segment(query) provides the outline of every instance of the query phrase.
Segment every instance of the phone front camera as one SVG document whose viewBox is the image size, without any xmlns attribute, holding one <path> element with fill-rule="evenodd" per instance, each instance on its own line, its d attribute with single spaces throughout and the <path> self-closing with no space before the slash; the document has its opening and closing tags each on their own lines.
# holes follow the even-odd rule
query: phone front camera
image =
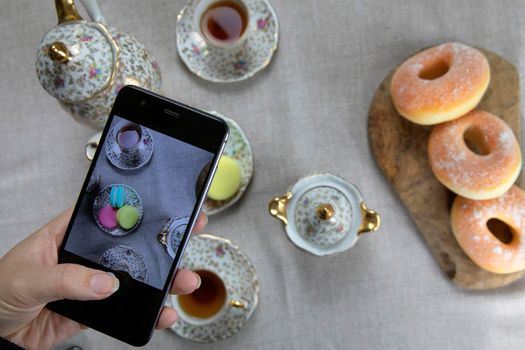
<svg viewBox="0 0 525 350">
<path fill-rule="evenodd" d="M 147 105 L 147 101 L 144 99 L 142 99 L 140 103 L 143 107 Z"/>
</svg>

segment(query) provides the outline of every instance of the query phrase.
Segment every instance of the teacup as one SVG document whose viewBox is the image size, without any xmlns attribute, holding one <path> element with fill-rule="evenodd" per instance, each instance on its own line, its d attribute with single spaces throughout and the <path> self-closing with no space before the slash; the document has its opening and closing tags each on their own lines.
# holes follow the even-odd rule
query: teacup
<svg viewBox="0 0 525 350">
<path fill-rule="evenodd" d="M 122 153 L 126 154 L 132 158 L 136 158 L 138 155 L 140 150 L 140 146 L 143 140 L 143 132 L 141 126 L 137 124 L 130 122 L 122 121 L 116 124 L 114 133 L 115 141 Z"/>
<path fill-rule="evenodd" d="M 218 273 L 206 268 L 193 269 L 201 278 L 201 286 L 191 294 L 183 295 L 179 295 L 173 298 L 173 305 L 177 311 L 181 319 L 193 325 L 204 325 L 212 323 L 218 320 L 227 312 L 231 312 L 243 314 L 245 309 L 249 308 L 249 303 L 240 298 L 236 295 L 228 291 L 224 281 Z"/>
<path fill-rule="evenodd" d="M 245 40 L 249 34 L 250 28 L 250 16 L 248 7 L 244 0 L 201 0 L 196 3 L 194 14 L 194 25 L 198 33 L 209 46 L 225 50 L 232 50 L 238 48 Z"/>
</svg>

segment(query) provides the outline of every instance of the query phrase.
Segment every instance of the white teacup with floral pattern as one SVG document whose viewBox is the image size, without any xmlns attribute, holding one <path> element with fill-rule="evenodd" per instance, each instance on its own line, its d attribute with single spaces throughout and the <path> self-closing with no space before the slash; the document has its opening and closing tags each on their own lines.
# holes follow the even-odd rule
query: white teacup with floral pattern
<svg viewBox="0 0 525 350">
<path fill-rule="evenodd" d="M 245 309 L 249 307 L 249 303 L 234 294 L 229 293 L 222 278 L 215 272 L 208 268 L 200 268 L 194 270 L 201 278 L 201 285 L 197 290 L 190 294 L 186 295 L 180 295 L 173 298 L 173 305 L 182 320 L 197 326 L 209 324 L 219 320 L 227 312 L 232 312 L 238 314 L 243 314 Z"/>
<path fill-rule="evenodd" d="M 201 0 L 196 3 L 194 15 L 194 24 L 197 32 L 209 46 L 225 50 L 233 50 L 237 48 L 245 41 L 249 34 L 250 30 L 250 16 L 249 9 L 244 0 L 231 0 L 227 1 L 221 0 Z M 243 12 L 244 16 L 244 28 L 240 37 L 232 41 L 220 40 L 214 37 L 213 33 L 211 33 L 203 22 L 206 12 L 214 6 L 225 4 L 223 3 L 232 3 L 238 7 L 238 10 Z"/>
</svg>

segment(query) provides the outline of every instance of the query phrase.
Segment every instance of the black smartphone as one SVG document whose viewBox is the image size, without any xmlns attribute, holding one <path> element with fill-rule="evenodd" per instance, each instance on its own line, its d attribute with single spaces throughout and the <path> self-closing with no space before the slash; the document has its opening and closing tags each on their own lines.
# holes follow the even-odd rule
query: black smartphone
<svg viewBox="0 0 525 350">
<path fill-rule="evenodd" d="M 221 154 L 229 134 L 227 123 L 219 118 L 137 87 L 125 86 L 118 94 L 75 207 L 59 252 L 59 263 L 73 263 L 114 273 L 120 281 L 119 290 L 106 299 L 98 301 L 83 301 L 61 300 L 47 304 L 49 309 L 96 330 L 135 346 L 142 346 L 148 342 L 153 332 L 173 279 L 217 166 Z"/>
</svg>

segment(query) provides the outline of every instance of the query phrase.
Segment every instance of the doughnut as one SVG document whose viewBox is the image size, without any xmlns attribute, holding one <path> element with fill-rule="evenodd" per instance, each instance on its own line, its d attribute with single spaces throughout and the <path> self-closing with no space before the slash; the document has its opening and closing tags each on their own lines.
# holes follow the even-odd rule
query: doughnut
<svg viewBox="0 0 525 350">
<path fill-rule="evenodd" d="M 429 138 L 428 151 L 428 156 L 431 168 L 434 174 L 441 183 L 455 193 L 467 198 L 480 200 L 498 197 L 508 190 L 516 180 L 519 175 L 522 164 L 521 150 L 515 135 L 507 124 L 500 118 L 488 112 L 478 110 L 474 110 L 460 118 L 449 122 L 434 126 Z"/>
<path fill-rule="evenodd" d="M 479 103 L 490 82 L 490 69 L 486 57 L 478 50 L 460 43 L 447 43 L 425 50 L 413 56 L 403 63 L 395 72 L 391 81 L 390 91 L 393 103 L 398 112 L 407 119 L 415 123 L 425 125 L 433 125 L 454 119 L 467 113 Z"/>
<path fill-rule="evenodd" d="M 220 201 L 229 199 L 235 195 L 241 186 L 241 172 L 240 167 L 237 161 L 227 156 L 221 156 L 218 167 L 209 190 L 208 195 L 209 198 Z"/>
<path fill-rule="evenodd" d="M 525 270 L 525 238 L 524 234 L 525 226 L 525 191 L 514 185 L 510 190 L 500 197 L 488 200 L 477 201 L 458 196 L 454 201 L 451 212 L 451 226 L 458 243 L 463 250 L 477 265 L 486 270 L 496 273 L 510 273 Z M 495 232 L 499 238 L 494 235 L 488 227 L 497 227 L 494 222 L 499 223 L 499 228 Z"/>
<path fill-rule="evenodd" d="M 134 207 L 129 205 L 124 205 L 117 211 L 116 218 L 118 223 L 123 229 L 128 230 L 134 227 L 137 223 L 139 218 L 139 214 L 138 210 Z"/>
</svg>

